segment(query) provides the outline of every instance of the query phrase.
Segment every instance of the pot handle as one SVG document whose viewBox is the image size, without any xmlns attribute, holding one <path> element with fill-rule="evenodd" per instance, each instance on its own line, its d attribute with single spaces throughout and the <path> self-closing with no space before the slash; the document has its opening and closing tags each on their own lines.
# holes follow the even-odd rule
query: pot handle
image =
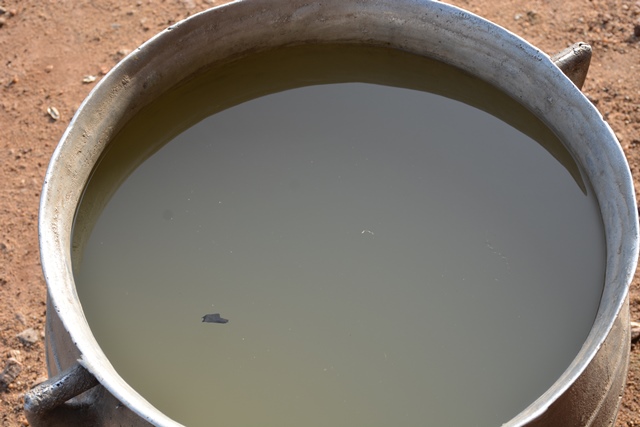
<svg viewBox="0 0 640 427">
<path fill-rule="evenodd" d="M 98 380 L 78 362 L 66 370 L 52 378 L 34 387 L 25 394 L 24 401 L 25 416 L 32 427 L 51 427 L 77 425 L 96 425 L 93 421 L 94 416 L 90 402 L 68 402 L 69 400 L 94 387 L 99 384 Z"/>
<path fill-rule="evenodd" d="M 592 50 L 590 45 L 584 42 L 580 42 L 575 44 L 550 57 L 551 59 L 558 68 L 580 89 L 582 89 L 590 64 L 592 54 Z"/>
</svg>

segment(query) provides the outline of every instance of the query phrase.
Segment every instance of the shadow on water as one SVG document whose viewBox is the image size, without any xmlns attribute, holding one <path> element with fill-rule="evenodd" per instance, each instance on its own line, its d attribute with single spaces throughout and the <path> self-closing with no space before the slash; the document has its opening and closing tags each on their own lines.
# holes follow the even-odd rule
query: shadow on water
<svg viewBox="0 0 640 427">
<path fill-rule="evenodd" d="M 238 58 L 205 70 L 167 92 L 128 122 L 105 150 L 85 191 L 77 213 L 74 227 L 73 254 L 76 261 L 81 258 L 83 243 L 90 233 L 95 221 L 119 186 L 141 163 L 183 131 L 209 116 L 250 100 L 274 93 L 305 86 L 353 82 L 369 83 L 429 92 L 459 101 L 485 111 L 512 126 L 536 141 L 564 166 L 585 194 L 586 188 L 577 165 L 562 143 L 548 127 L 519 103 L 487 83 L 459 69 L 432 59 L 382 47 L 342 45 L 302 45 L 261 52 Z"/>
</svg>

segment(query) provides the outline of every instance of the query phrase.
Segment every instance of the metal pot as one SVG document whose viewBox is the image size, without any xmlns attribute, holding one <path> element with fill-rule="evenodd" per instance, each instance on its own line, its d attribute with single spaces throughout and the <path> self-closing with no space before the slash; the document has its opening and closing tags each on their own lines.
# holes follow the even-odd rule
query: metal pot
<svg viewBox="0 0 640 427">
<path fill-rule="evenodd" d="M 319 2 L 304 0 L 245 0 L 204 11 L 166 29 L 126 57 L 95 87 L 72 120 L 52 158 L 43 187 L 39 220 L 42 264 L 48 287 L 46 338 L 47 361 L 51 379 L 31 390 L 25 397 L 25 410 L 31 425 L 168 426 L 179 425 L 148 403 L 118 375 L 99 347 L 85 319 L 76 291 L 72 272 L 71 237 L 74 218 L 84 188 L 99 157 L 122 126 L 141 109 L 170 88 L 223 60 L 285 45 L 323 43 L 382 46 L 432 58 L 457 67 L 497 87 L 538 116 L 556 133 L 592 183 L 604 221 L 607 254 L 605 287 L 595 322 L 579 353 L 552 387 L 506 425 L 511 426 L 613 426 L 626 377 L 629 349 L 628 286 L 635 270 L 638 251 L 638 221 L 631 176 L 623 153 L 609 126 L 577 87 L 584 79 L 585 66 L 572 70 L 574 54 L 582 55 L 588 48 L 581 44 L 554 60 L 536 48 L 501 27 L 460 9 L 436 1 L 394 0 L 326 0 Z M 559 66 L 568 71 L 574 83 L 564 75 Z"/>
</svg>

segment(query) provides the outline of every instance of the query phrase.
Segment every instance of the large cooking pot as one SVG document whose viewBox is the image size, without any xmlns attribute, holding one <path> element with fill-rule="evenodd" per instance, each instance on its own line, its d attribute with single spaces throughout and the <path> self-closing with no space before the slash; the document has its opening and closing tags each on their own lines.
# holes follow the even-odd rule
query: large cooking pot
<svg viewBox="0 0 640 427">
<path fill-rule="evenodd" d="M 435 59 L 461 69 L 497 87 L 538 116 L 560 139 L 593 186 L 604 223 L 606 239 L 606 281 L 596 320 L 578 355 L 551 387 L 506 426 L 613 426 L 625 381 L 629 349 L 628 286 L 635 270 L 638 248 L 637 209 L 628 165 L 616 138 L 599 113 L 574 84 L 545 53 L 502 28 L 461 9 L 435 1 L 399 0 L 324 0 L 320 2 L 304 0 L 244 0 L 208 10 L 167 28 L 129 55 L 101 80 L 78 110 L 53 155 L 43 186 L 39 223 L 42 264 L 48 288 L 46 335 L 47 362 L 51 379 L 27 393 L 24 406 L 31 425 L 172 426 L 179 425 L 152 406 L 119 376 L 99 347 L 87 323 L 75 289 L 71 255 L 73 219 L 85 187 L 98 160 L 114 136 L 131 117 L 175 85 L 224 60 L 286 45 L 327 43 L 385 47 Z"/>
</svg>

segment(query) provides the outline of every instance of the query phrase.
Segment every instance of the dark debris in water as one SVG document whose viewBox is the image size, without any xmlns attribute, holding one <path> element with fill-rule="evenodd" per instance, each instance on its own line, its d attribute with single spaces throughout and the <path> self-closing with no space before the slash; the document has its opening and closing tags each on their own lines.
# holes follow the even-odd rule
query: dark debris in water
<svg viewBox="0 0 640 427">
<path fill-rule="evenodd" d="M 228 319 L 222 318 L 219 313 L 216 313 L 212 314 L 207 314 L 202 317 L 202 322 L 213 323 L 225 324 L 228 323 Z"/>
</svg>

